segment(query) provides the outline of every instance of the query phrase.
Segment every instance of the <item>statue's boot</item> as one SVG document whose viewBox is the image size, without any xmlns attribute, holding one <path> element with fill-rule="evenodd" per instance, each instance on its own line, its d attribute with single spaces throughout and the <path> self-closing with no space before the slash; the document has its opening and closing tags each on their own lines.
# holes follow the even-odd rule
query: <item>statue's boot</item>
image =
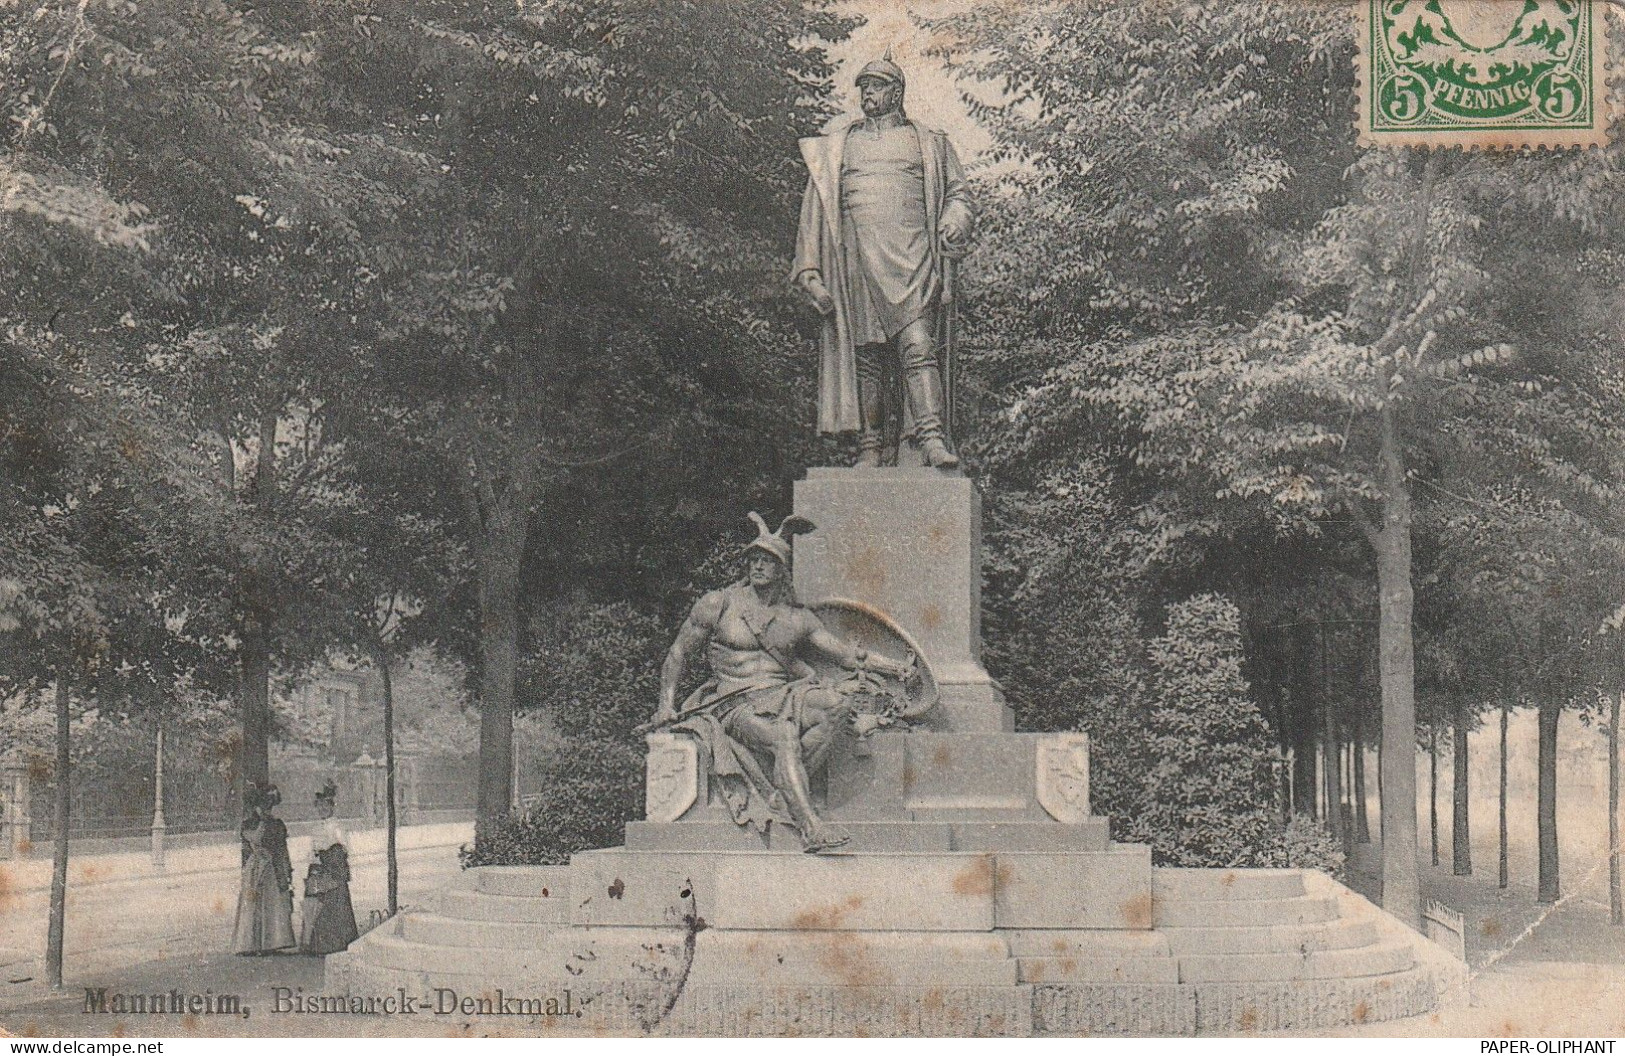
<svg viewBox="0 0 1625 1056">
<path fill-rule="evenodd" d="M 883 372 L 879 359 L 877 346 L 865 346 L 860 351 L 858 359 L 859 408 L 861 423 L 859 442 L 859 454 L 855 463 L 857 468 L 879 468 L 884 464 L 883 453 L 885 447 Z"/>
<path fill-rule="evenodd" d="M 944 400 L 941 376 L 936 364 L 910 368 L 907 377 L 907 395 L 915 429 L 915 440 L 925 465 L 934 468 L 952 468 L 959 465 L 959 458 L 947 447 L 943 432 L 943 416 Z"/>
</svg>

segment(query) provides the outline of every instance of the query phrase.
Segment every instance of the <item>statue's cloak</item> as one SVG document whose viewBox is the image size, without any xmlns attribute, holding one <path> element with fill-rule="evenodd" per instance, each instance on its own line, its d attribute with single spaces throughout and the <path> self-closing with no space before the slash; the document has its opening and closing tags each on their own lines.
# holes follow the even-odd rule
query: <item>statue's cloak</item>
<svg viewBox="0 0 1625 1056">
<path fill-rule="evenodd" d="M 823 317 L 819 378 L 818 431 L 825 433 L 851 432 L 861 429 L 856 361 L 847 292 L 850 288 L 841 230 L 841 172 L 848 128 L 832 134 L 801 139 L 800 149 L 810 175 L 804 195 L 791 277 L 793 282 L 809 271 L 818 271 L 835 304 L 835 311 Z M 919 136 L 925 189 L 927 237 L 943 308 L 949 306 L 954 296 L 952 263 L 940 251 L 938 232 L 943 224 L 968 234 L 975 215 L 958 158 L 945 134 L 909 123 Z"/>
</svg>

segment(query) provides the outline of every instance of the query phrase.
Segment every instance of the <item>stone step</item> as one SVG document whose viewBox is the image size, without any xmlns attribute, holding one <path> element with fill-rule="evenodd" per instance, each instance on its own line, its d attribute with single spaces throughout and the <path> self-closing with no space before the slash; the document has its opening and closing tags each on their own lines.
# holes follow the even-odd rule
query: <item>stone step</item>
<svg viewBox="0 0 1625 1056">
<path fill-rule="evenodd" d="M 495 894 L 477 889 L 448 889 L 440 892 L 439 913 L 444 916 L 460 919 L 560 924 L 570 921 L 571 905 L 568 895 L 543 897 L 528 895 Z"/>
<path fill-rule="evenodd" d="M 1336 919 L 1338 915 L 1336 901 L 1325 897 L 1301 896 L 1292 898 L 1221 901 L 1191 900 L 1154 901 L 1153 913 L 1155 926 L 1159 928 L 1202 927 L 1264 927 L 1276 925 L 1309 924 L 1320 923 Z"/>
<path fill-rule="evenodd" d="M 1357 948 L 1297 953 L 1186 955 L 1177 958 L 1180 983 L 1235 983 L 1281 981 L 1344 979 L 1401 972 L 1415 966 L 1414 953 L 1410 945 L 1398 941 Z"/>
<path fill-rule="evenodd" d="M 553 933 L 569 925 L 565 923 L 461 918 L 420 911 L 403 914 L 399 934 L 408 941 L 427 945 L 477 947 L 503 949 L 524 949 L 535 948 L 550 940 Z"/>
<path fill-rule="evenodd" d="M 1018 968 L 1003 941 L 990 934 L 952 935 L 925 933 L 747 932 L 707 931 L 696 934 L 691 961 L 683 932 L 648 928 L 561 928 L 533 935 L 531 945 L 502 947 L 429 943 L 411 937 L 419 931 L 409 925 L 407 935 L 372 935 L 356 950 L 367 965 L 449 979 L 499 979 L 540 984 L 556 980 L 605 981 L 682 977 L 696 984 L 806 986 L 893 986 L 897 985 L 1014 986 Z"/>
<path fill-rule="evenodd" d="M 557 980 L 593 980 L 638 978 L 641 970 L 653 971 L 677 967 L 684 940 L 680 932 L 646 928 L 603 929 L 562 928 L 542 936 L 536 946 L 528 948 L 501 948 L 427 944 L 392 934 L 368 935 L 362 956 L 366 964 L 393 970 L 423 973 L 433 978 L 473 980 L 501 979 L 513 982 L 533 981 L 539 984 Z"/>
<path fill-rule="evenodd" d="M 1171 952 L 1166 932 L 1138 930 L 1011 929 L 998 932 L 1008 943 L 1012 955 L 1019 958 L 1038 957 L 1089 957 L 1112 958 L 1169 957 Z"/>
<path fill-rule="evenodd" d="M 1297 898 L 1306 893 L 1301 872 L 1293 870 L 1269 869 L 1213 869 L 1158 867 L 1153 874 L 1154 896 L 1160 901 L 1236 901 Z"/>
<path fill-rule="evenodd" d="M 475 878 L 475 886 L 478 890 L 494 894 L 548 898 L 569 899 L 569 866 L 486 866 L 468 870 Z"/>
<path fill-rule="evenodd" d="M 1171 984 L 1180 982 L 1178 962 L 1169 957 L 1130 957 L 1124 958 L 1065 956 L 1019 958 L 1017 971 L 1019 981 L 1027 984 L 1054 983 L 1120 983 Z"/>
<path fill-rule="evenodd" d="M 1307 952 L 1338 949 L 1349 949 L 1372 945 L 1379 941 L 1380 931 L 1372 920 L 1340 919 L 1320 923 L 1279 925 L 1257 927 L 1187 927 L 1165 928 L 1159 931 L 1175 955 L 1277 953 Z"/>
</svg>

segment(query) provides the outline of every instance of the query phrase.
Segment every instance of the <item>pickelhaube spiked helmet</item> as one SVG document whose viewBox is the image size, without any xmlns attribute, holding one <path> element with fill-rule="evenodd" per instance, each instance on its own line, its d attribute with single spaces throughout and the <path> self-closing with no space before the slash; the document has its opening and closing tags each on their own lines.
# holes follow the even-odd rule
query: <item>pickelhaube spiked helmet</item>
<svg viewBox="0 0 1625 1056">
<path fill-rule="evenodd" d="M 796 535 L 811 532 L 816 527 L 809 519 L 795 515 L 785 518 L 777 530 L 770 532 L 767 523 L 759 513 L 752 511 L 747 515 L 756 527 L 757 535 L 745 548 L 747 554 L 753 550 L 760 550 L 774 557 L 786 567 L 790 564 L 792 550 L 791 539 Z"/>
<path fill-rule="evenodd" d="M 895 82 L 900 87 L 907 87 L 903 71 L 893 60 L 891 48 L 888 46 L 882 58 L 869 62 L 860 70 L 855 79 L 855 84 L 866 78 L 881 78 Z"/>
</svg>

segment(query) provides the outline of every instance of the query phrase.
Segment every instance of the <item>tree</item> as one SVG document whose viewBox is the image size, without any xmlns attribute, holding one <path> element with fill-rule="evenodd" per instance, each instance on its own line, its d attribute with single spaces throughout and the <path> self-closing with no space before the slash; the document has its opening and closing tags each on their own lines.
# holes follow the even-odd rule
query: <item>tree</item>
<svg viewBox="0 0 1625 1056">
<path fill-rule="evenodd" d="M 1574 259 L 1545 249 L 1584 240 L 1600 229 L 1603 204 L 1575 192 L 1616 179 L 1609 157 L 1458 157 L 1355 150 L 1348 115 L 1353 89 L 1342 14 L 1294 5 L 1188 5 L 1173 13 L 1081 5 L 986 9 L 944 23 L 968 42 L 967 77 L 994 83 L 1004 96 L 980 107 L 1004 156 L 1025 165 L 997 228 L 1022 238 L 989 272 L 995 312 L 1016 316 L 1017 352 L 1000 358 L 1027 371 L 1011 398 L 1017 445 L 1044 450 L 1102 433 L 1118 439 L 1133 467 L 1181 493 L 1174 529 L 1186 536 L 1229 531 L 1253 518 L 1290 535 L 1362 540 L 1376 590 L 1383 749 L 1384 906 L 1410 924 L 1421 921 L 1414 778 L 1416 707 L 1415 581 L 1417 526 L 1462 505 L 1459 490 L 1528 483 L 1568 510 L 1602 515 L 1614 472 L 1598 456 L 1619 446 L 1621 426 L 1601 410 L 1603 353 L 1589 339 L 1560 344 L 1569 359 L 1554 361 L 1552 319 L 1523 312 L 1532 261 Z M 1131 53 L 1101 46 L 1119 37 L 1135 43 Z M 1060 365 L 1036 368 L 1039 349 Z"/>
<path fill-rule="evenodd" d="M 790 228 L 800 178 L 793 143 L 828 116 L 824 40 L 843 35 L 849 23 L 801 4 L 651 6 L 609 1 L 490 13 L 427 1 L 368 18 L 364 39 L 345 42 L 358 68 L 410 70 L 411 91 L 360 79 L 350 88 L 433 162 L 394 241 L 401 253 L 387 274 L 389 311 L 373 356 L 372 390 L 405 421 L 446 492 L 461 497 L 476 586 L 482 719 L 479 815 L 482 825 L 510 808 L 514 679 L 522 637 L 520 587 L 537 517 L 582 479 L 634 462 L 669 463 L 675 436 L 703 448 L 706 436 L 746 416 L 773 391 L 772 349 L 797 341 L 779 279 L 782 232 Z"/>
</svg>

